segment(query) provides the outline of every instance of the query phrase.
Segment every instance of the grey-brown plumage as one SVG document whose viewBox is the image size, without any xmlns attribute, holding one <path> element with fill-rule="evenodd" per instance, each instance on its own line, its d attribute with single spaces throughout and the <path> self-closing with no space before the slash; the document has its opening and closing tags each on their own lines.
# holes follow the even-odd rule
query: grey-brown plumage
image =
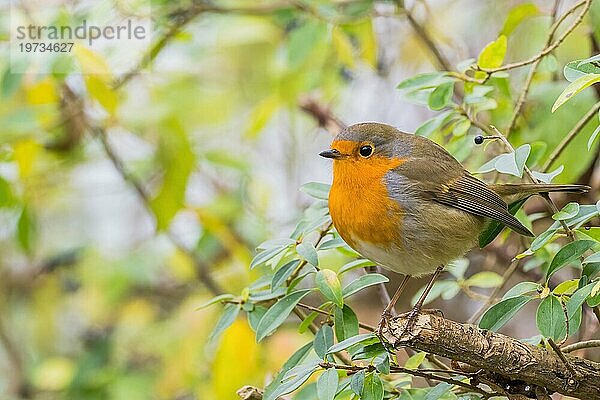
<svg viewBox="0 0 600 400">
<path fill-rule="evenodd" d="M 386 268 L 409 275 L 422 275 L 432 272 L 439 266 L 461 256 L 475 245 L 479 234 L 489 219 L 498 221 L 522 235 L 533 236 L 531 232 L 508 211 L 507 202 L 526 198 L 534 194 L 559 191 L 584 192 L 590 188 L 583 185 L 487 184 L 471 175 L 455 158 L 442 147 L 426 138 L 402 132 L 388 125 L 377 123 L 361 123 L 346 128 L 333 140 L 331 153 L 325 155 L 335 159 L 335 163 L 354 163 L 359 166 L 371 159 L 383 158 L 402 160 L 399 164 L 387 172 L 382 178 L 390 198 L 396 201 L 401 211 L 382 210 L 382 218 L 389 217 L 401 221 L 398 227 L 398 242 L 384 246 L 366 241 L 354 240 L 356 250 Z M 336 143 L 356 143 L 356 150 L 367 143 L 373 147 L 373 154 L 363 159 L 357 150 L 344 155 L 335 149 Z M 346 200 L 350 203 L 355 200 L 350 197 Z M 334 219 L 334 225 L 342 223 Z M 334 186 L 337 178 L 334 171 Z M 360 174 L 360 166 L 355 171 Z"/>
</svg>

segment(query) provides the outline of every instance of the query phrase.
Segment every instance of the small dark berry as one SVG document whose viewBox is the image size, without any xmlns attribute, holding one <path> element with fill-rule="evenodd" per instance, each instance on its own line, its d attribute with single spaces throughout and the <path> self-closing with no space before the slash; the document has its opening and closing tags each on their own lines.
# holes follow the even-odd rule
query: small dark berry
<svg viewBox="0 0 600 400">
<path fill-rule="evenodd" d="M 474 139 L 474 143 L 478 145 L 482 144 L 484 140 L 484 137 L 481 135 L 477 135 Z"/>
</svg>

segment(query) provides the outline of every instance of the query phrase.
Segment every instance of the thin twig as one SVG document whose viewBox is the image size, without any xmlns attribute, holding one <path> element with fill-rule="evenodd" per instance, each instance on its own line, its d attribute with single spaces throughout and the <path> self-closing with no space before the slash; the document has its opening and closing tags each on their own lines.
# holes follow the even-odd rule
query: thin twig
<svg viewBox="0 0 600 400">
<path fill-rule="evenodd" d="M 595 348 L 600 347 L 600 340 L 587 340 L 589 341 L 585 341 L 576 343 L 569 345 L 565 346 L 560 350 L 564 353 L 568 353 L 573 352 L 577 350 L 589 348 Z"/>
<path fill-rule="evenodd" d="M 584 115 L 564 138 L 558 146 L 554 150 L 548 158 L 542 168 L 545 173 L 559 157 L 566 148 L 571 142 L 583 129 L 592 118 L 594 118 L 600 109 L 600 102 L 598 102 Z"/>
<path fill-rule="evenodd" d="M 487 299 L 483 305 L 479 308 L 477 312 L 470 317 L 467 321 L 467 323 L 473 323 L 477 321 L 494 301 L 499 294 L 503 289 L 510 278 L 516 270 L 519 263 L 518 260 L 514 260 L 505 271 L 502 277 L 502 281 L 500 285 L 496 287 Z"/>
<path fill-rule="evenodd" d="M 582 6 L 584 6 L 584 8 L 573 23 L 569 27 L 558 39 L 546 47 L 540 52 L 529 59 L 518 62 L 508 64 L 495 68 L 484 68 L 474 65 L 473 68 L 477 71 L 482 71 L 491 74 L 502 71 L 513 69 L 531 64 L 542 58 L 556 49 L 579 24 L 589 9 L 591 4 L 591 0 L 582 0 L 574 5 L 568 10 L 554 23 L 549 36 L 553 36 L 556 31 L 565 18 Z"/>
<path fill-rule="evenodd" d="M 144 206 L 150 215 L 154 216 L 150 201 L 150 197 L 140 181 L 128 171 L 123 160 L 115 152 L 109 142 L 105 130 L 98 127 L 89 127 L 99 140 L 106 154 L 119 174 L 121 175 L 122 179 L 134 188 Z M 171 232 L 167 232 L 167 236 L 174 246 L 180 251 L 187 255 L 194 262 L 199 279 L 207 288 L 211 292 L 216 295 L 224 293 L 223 289 L 220 286 L 213 278 L 209 271 L 208 265 L 201 261 L 195 253 L 180 242 L 178 238 Z"/>
<path fill-rule="evenodd" d="M 329 316 L 331 314 L 330 313 L 326 311 L 319 308 L 302 303 L 298 303 L 297 306 L 312 311 L 325 315 Z M 375 332 L 376 328 L 370 325 L 363 323 L 359 322 L 359 327 L 366 330 L 371 332 Z"/>
<path fill-rule="evenodd" d="M 571 372 L 572 376 L 572 378 L 576 378 L 576 373 L 575 371 L 569 362 L 566 358 L 561 350 L 557 345 L 552 338 L 548 338 L 547 341 L 548 342 L 550 346 L 558 356 L 564 364 L 567 369 Z"/>
</svg>

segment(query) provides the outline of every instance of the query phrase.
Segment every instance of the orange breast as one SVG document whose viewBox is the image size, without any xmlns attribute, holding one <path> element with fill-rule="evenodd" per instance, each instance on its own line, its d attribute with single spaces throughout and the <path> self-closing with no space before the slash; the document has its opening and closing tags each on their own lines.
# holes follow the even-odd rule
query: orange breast
<svg viewBox="0 0 600 400">
<path fill-rule="evenodd" d="M 372 157 L 367 159 L 353 158 L 334 160 L 333 173 L 334 177 L 329 199 L 330 213 L 335 227 L 345 241 L 352 247 L 356 249 L 357 245 L 356 241 L 364 241 L 385 247 L 393 243 L 400 247 L 400 219 L 403 212 L 397 202 L 388 198 L 388 192 L 383 178 L 387 172 L 403 163 L 402 159 L 389 159 L 381 157 Z"/>
</svg>

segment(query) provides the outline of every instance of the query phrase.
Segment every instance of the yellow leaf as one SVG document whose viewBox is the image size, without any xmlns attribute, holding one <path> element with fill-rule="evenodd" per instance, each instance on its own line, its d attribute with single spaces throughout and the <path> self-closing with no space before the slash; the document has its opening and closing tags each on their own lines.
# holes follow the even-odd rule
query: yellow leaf
<svg viewBox="0 0 600 400">
<path fill-rule="evenodd" d="M 337 27 L 332 30 L 332 45 L 336 52 L 341 63 L 346 65 L 350 67 L 354 66 L 354 61 L 352 44 L 348 36 L 339 28 Z"/>
<path fill-rule="evenodd" d="M 507 48 L 507 39 L 505 35 L 500 35 L 497 40 L 490 43 L 482 50 L 478 58 L 478 62 L 479 67 L 484 68 L 496 68 L 501 66 L 505 56 Z"/>
<path fill-rule="evenodd" d="M 550 293 L 550 289 L 547 285 L 546 288 L 545 286 L 540 294 L 540 298 L 543 299 L 547 297 Z"/>
<path fill-rule="evenodd" d="M 40 144 L 31 139 L 26 139 L 15 144 L 14 149 L 14 159 L 16 162 L 19 169 L 20 178 L 26 178 L 31 176 L 34 171 L 35 164 L 43 148 Z"/>
<path fill-rule="evenodd" d="M 72 360 L 62 357 L 57 357 L 44 360 L 34 371 L 32 380 L 35 387 L 41 390 L 52 391 L 64 390 L 71 382 L 74 376 L 75 370 L 75 366 Z"/>
<path fill-rule="evenodd" d="M 253 385 L 262 387 L 263 370 L 259 344 L 256 343 L 254 333 L 243 319 L 237 319 L 230 328 L 226 330 L 222 338 L 212 367 L 213 383 L 213 390 L 214 396 L 211 398 L 226 400 L 233 400 L 238 398 L 235 393 L 241 387 L 245 385 Z M 243 363 L 238 361 L 243 359 Z"/>
<path fill-rule="evenodd" d="M 33 105 L 48 104 L 53 104 L 58 102 L 58 96 L 57 89 L 55 80 L 50 77 L 47 77 L 36 82 L 31 86 L 27 88 L 27 99 L 29 103 Z"/>
<path fill-rule="evenodd" d="M 118 97 L 116 93 L 105 79 L 100 78 L 100 75 L 86 75 L 85 78 L 86 87 L 90 96 L 99 102 L 102 107 L 111 115 L 114 116 L 116 112 L 118 101 Z"/>
<path fill-rule="evenodd" d="M 187 282 L 193 281 L 196 277 L 196 270 L 193 262 L 189 255 L 179 250 L 175 250 L 171 256 L 169 260 L 169 264 L 170 270 L 173 275 L 178 281 Z"/>
<path fill-rule="evenodd" d="M 80 65 L 83 74 L 102 75 L 104 80 L 108 82 L 111 78 L 111 74 L 109 66 L 101 55 L 84 46 L 77 42 L 73 49 L 74 54 L 76 59 Z"/>
<path fill-rule="evenodd" d="M 524 3 L 518 5 L 511 9 L 506 19 L 501 33 L 507 36 L 511 34 L 514 30 L 524 19 L 540 14 L 540 13 L 536 5 L 532 3 Z"/>
<path fill-rule="evenodd" d="M 245 133 L 245 138 L 255 138 L 260 131 L 264 128 L 279 107 L 281 103 L 280 97 L 276 95 L 272 95 L 259 102 L 252 112 Z"/>
</svg>

